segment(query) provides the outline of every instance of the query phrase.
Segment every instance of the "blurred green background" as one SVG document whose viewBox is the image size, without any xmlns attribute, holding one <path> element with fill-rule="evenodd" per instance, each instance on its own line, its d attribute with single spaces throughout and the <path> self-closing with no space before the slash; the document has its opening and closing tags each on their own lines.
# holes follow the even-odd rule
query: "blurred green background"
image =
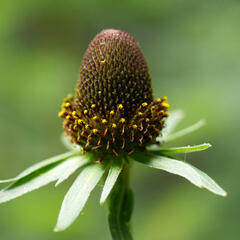
<svg viewBox="0 0 240 240">
<path fill-rule="evenodd" d="M 122 29 L 130 33 L 140 44 L 148 63 L 152 76 L 155 97 L 168 96 L 172 109 L 184 109 L 186 117 L 179 128 L 184 127 L 203 118 L 207 120 L 207 124 L 203 129 L 172 144 L 176 146 L 209 142 L 213 144 L 212 148 L 204 152 L 182 156 L 188 161 L 206 172 L 218 182 L 230 195 L 226 198 L 222 198 L 197 188 L 181 178 L 164 172 L 147 168 L 136 163 L 133 170 L 132 185 L 135 195 L 135 208 L 132 221 L 135 240 L 200 240 L 205 239 L 232 240 L 239 239 L 240 210 L 239 169 L 240 171 L 238 125 L 240 120 L 239 101 L 240 79 L 240 0 L 195 1 L 191 0 L 156 1 L 152 0 L 108 1 L 78 1 L 74 0 L 62 1 L 43 0 L 39 1 L 26 0 L 16 1 L 1 0 L 0 5 L 0 133 L 0 179 L 12 177 L 31 164 L 49 157 L 66 151 L 60 141 L 62 121 L 57 116 L 63 97 L 74 89 L 82 56 L 92 38 L 103 29 L 110 28 Z M 56 188 L 51 185 L 0 206 L 0 240 L 61 240 L 65 239 L 104 240 L 109 239 L 105 208 L 98 205 L 100 188 L 92 194 L 82 216 L 64 233 L 52 233 L 64 195 L 74 178 Z"/>
</svg>

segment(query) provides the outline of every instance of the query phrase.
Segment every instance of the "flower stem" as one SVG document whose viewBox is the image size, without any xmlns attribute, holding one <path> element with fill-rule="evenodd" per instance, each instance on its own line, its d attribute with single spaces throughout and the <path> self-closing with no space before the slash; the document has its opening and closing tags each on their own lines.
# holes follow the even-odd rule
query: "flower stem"
<svg viewBox="0 0 240 240">
<path fill-rule="evenodd" d="M 121 173 L 118 178 L 117 182 L 116 182 L 107 202 L 109 213 L 108 218 L 109 226 L 111 234 L 113 240 L 131 240 L 133 239 L 131 235 L 130 228 L 130 221 L 133 208 L 133 194 L 129 186 L 129 176 L 130 166 L 128 163 L 124 162 L 123 168 Z"/>
</svg>

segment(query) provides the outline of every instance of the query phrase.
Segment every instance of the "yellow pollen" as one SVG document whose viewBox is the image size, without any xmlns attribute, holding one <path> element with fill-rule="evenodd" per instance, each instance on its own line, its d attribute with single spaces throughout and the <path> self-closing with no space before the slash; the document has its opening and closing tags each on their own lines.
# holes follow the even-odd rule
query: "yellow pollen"
<svg viewBox="0 0 240 240">
<path fill-rule="evenodd" d="M 72 114 L 72 116 L 76 116 L 76 111 L 73 111 Z"/>
<path fill-rule="evenodd" d="M 58 117 L 63 117 L 65 112 L 63 111 L 62 111 L 58 113 Z"/>
<path fill-rule="evenodd" d="M 113 127 L 114 129 L 118 127 L 117 126 L 114 122 L 112 125 L 112 129 Z"/>
<path fill-rule="evenodd" d="M 93 120 L 97 120 L 98 118 L 99 117 L 95 116 L 94 115 Z"/>
<path fill-rule="evenodd" d="M 110 115 L 114 115 L 114 110 L 112 110 L 111 112 L 110 110 Z"/>
<path fill-rule="evenodd" d="M 104 118 L 102 121 L 103 124 L 106 124 L 107 122 L 106 118 L 105 120 Z"/>
<path fill-rule="evenodd" d="M 165 96 L 162 97 L 163 101 L 165 101 L 169 99 Z"/>
<path fill-rule="evenodd" d="M 135 123 L 132 127 L 135 129 L 137 129 L 137 125 Z"/>
<path fill-rule="evenodd" d="M 65 107 L 69 107 L 71 105 L 68 101 L 66 104 L 65 102 Z"/>
<path fill-rule="evenodd" d="M 170 106 L 167 102 L 163 102 L 162 105 L 164 107 L 168 109 Z"/>
<path fill-rule="evenodd" d="M 142 106 L 145 107 L 148 105 L 145 101 L 143 104 L 142 102 Z"/>
<path fill-rule="evenodd" d="M 126 120 L 123 118 L 122 118 L 118 121 L 121 123 L 125 123 Z"/>
<path fill-rule="evenodd" d="M 88 112 L 88 110 L 84 110 L 83 114 L 84 112 L 85 116 Z"/>
<path fill-rule="evenodd" d="M 161 102 L 161 98 L 159 98 L 158 97 L 157 102 Z"/>
<path fill-rule="evenodd" d="M 91 107 L 93 110 L 96 106 L 96 104 L 92 104 Z"/>
<path fill-rule="evenodd" d="M 92 130 L 95 135 L 98 131 L 98 129 L 94 129 Z"/>
<path fill-rule="evenodd" d="M 68 121 L 70 119 L 70 115 L 67 115 L 66 118 Z"/>
<path fill-rule="evenodd" d="M 123 109 L 123 105 L 121 104 L 119 104 L 118 109 L 122 110 Z"/>
<path fill-rule="evenodd" d="M 144 114 L 142 112 L 138 112 L 138 116 L 142 116 Z"/>
</svg>

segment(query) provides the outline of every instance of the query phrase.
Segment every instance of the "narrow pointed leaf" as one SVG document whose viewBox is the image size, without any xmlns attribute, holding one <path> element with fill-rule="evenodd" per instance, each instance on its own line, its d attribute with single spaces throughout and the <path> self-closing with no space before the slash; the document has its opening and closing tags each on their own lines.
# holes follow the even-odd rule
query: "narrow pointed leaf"
<svg viewBox="0 0 240 240">
<path fill-rule="evenodd" d="M 150 153 L 146 153 L 144 158 L 141 155 L 141 153 L 139 153 L 132 156 L 135 160 L 140 162 L 150 167 L 156 168 L 159 169 L 181 176 L 185 178 L 195 185 L 201 188 L 205 188 L 214 193 L 218 195 L 225 196 L 228 194 L 213 180 L 206 174 L 194 167 L 189 164 L 182 161 L 177 160 L 161 156 Z"/>
<path fill-rule="evenodd" d="M 169 117 L 167 119 L 165 125 L 167 126 L 163 129 L 162 134 L 162 136 L 157 137 L 157 141 L 161 141 L 159 142 L 165 141 L 170 134 L 174 131 L 176 127 L 179 123 L 184 117 L 183 111 L 181 110 L 176 110 L 172 112 L 171 112 Z"/>
<path fill-rule="evenodd" d="M 37 163 L 28 168 L 21 173 L 17 176 L 14 178 L 9 179 L 5 180 L 0 180 L 0 183 L 13 182 L 25 177 L 29 175 L 35 173 L 33 172 L 40 171 L 42 168 L 44 172 L 44 170 L 47 166 L 52 167 L 50 166 L 55 166 L 54 164 L 60 163 L 70 157 L 77 154 L 78 153 L 68 152 L 66 153 L 52 157 L 48 159 Z"/>
<path fill-rule="evenodd" d="M 104 186 L 101 196 L 100 200 L 100 204 L 103 204 L 107 198 L 113 187 L 116 182 L 119 175 L 122 169 L 122 164 L 123 164 L 121 159 L 114 159 L 111 166 L 106 180 Z"/>
<path fill-rule="evenodd" d="M 182 137 L 199 129 L 203 126 L 205 125 L 205 120 L 201 120 L 196 123 L 186 128 L 169 135 L 165 140 L 167 142 L 169 142 L 177 139 L 178 138 Z"/>
<path fill-rule="evenodd" d="M 178 147 L 170 148 L 164 148 L 156 151 L 152 151 L 152 153 L 157 154 L 173 154 L 186 153 L 190 153 L 198 151 L 202 151 L 207 149 L 212 146 L 210 145 L 212 144 L 206 143 L 203 144 L 191 146 Z"/>
<path fill-rule="evenodd" d="M 105 169 L 104 165 L 97 164 L 93 164 L 84 168 L 71 187 L 67 193 L 62 204 L 56 227 L 55 227 L 54 231 L 62 231 L 69 227 L 79 215 L 88 199 L 91 192 L 97 184 L 101 178 L 103 174 Z"/>
<path fill-rule="evenodd" d="M 55 163 L 51 165 L 47 165 L 45 168 L 41 168 L 41 170 L 33 172 L 33 173 L 26 176 L 15 182 L 4 189 L 0 191 L 0 203 L 2 203 L 18 197 L 48 184 L 59 179 L 61 176 L 65 174 L 66 169 L 70 168 L 80 161 L 81 161 L 82 156 L 75 157 L 67 160 L 59 164 Z"/>
<path fill-rule="evenodd" d="M 56 187 L 64 181 L 69 178 L 69 176 L 73 174 L 79 168 L 84 166 L 90 162 L 89 158 L 85 157 L 82 156 L 81 158 L 78 156 L 74 156 L 73 158 L 72 156 L 71 160 L 73 164 L 67 166 L 63 174 L 60 176 L 55 185 Z M 70 160 L 70 159 L 68 160 L 69 162 Z"/>
</svg>

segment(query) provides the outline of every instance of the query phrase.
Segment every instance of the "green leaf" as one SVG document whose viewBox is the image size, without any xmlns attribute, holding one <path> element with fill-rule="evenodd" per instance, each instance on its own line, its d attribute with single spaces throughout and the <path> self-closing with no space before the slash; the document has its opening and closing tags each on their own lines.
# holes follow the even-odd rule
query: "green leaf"
<svg viewBox="0 0 240 240">
<path fill-rule="evenodd" d="M 178 147 L 168 148 L 163 148 L 156 151 L 152 151 L 153 154 L 174 154 L 185 153 L 189 153 L 198 151 L 202 151 L 207 149 L 212 146 L 210 145 L 212 144 L 206 143 L 203 144 L 191 146 Z"/>
<path fill-rule="evenodd" d="M 90 163 L 90 159 L 85 155 L 80 157 L 82 158 L 80 159 L 79 160 L 79 156 L 71 157 L 73 158 L 66 160 L 68 161 L 72 161 L 73 163 L 73 164 L 67 166 L 64 172 L 58 179 L 55 185 L 56 187 L 64 181 L 69 178 L 69 176 L 73 174 L 76 170 L 84 166 L 89 163 Z M 74 164 L 74 158 L 76 161 Z"/>
<path fill-rule="evenodd" d="M 79 166 L 79 162 L 83 161 L 83 156 L 76 156 L 60 163 L 59 162 L 55 162 L 29 174 L 24 177 L 21 178 L 15 182 L 4 189 L 0 191 L 0 203 L 2 203 L 18 197 L 36 189 L 37 189 L 61 178 L 65 173 L 67 168 L 72 168 L 77 165 Z"/>
<path fill-rule="evenodd" d="M 165 142 L 169 142 L 177 139 L 178 138 L 182 137 L 197 130 L 203 126 L 205 125 L 205 120 L 201 120 L 196 123 L 186 128 L 176 132 L 168 136 L 165 140 Z"/>
<path fill-rule="evenodd" d="M 101 178 L 105 170 L 105 165 L 96 164 L 89 165 L 83 169 L 83 170 L 77 178 L 67 193 L 62 204 L 56 227 L 55 227 L 54 231 L 62 231 L 69 227 L 79 215 L 88 199 L 91 192 L 97 184 Z"/>
<path fill-rule="evenodd" d="M 141 153 L 134 153 L 136 154 L 130 156 L 135 160 L 144 164 L 150 167 L 159 169 L 181 176 L 185 178 L 195 185 L 201 188 L 205 188 L 214 193 L 221 196 L 226 196 L 227 194 L 218 184 L 207 175 L 201 171 L 187 163 L 177 160 L 171 158 L 165 157 L 151 153 L 145 153 L 144 155 Z"/>
<path fill-rule="evenodd" d="M 68 150 L 73 151 L 79 151 L 77 152 L 81 151 L 81 149 L 80 145 L 75 144 L 70 142 L 69 139 L 70 138 L 65 135 L 63 133 L 61 136 L 61 140 L 63 144 Z"/>
<path fill-rule="evenodd" d="M 18 175 L 17 177 L 5 180 L 0 180 L 0 183 L 4 183 L 17 181 L 29 175 L 35 173 L 33 172 L 40 171 L 40 173 L 42 168 L 43 172 L 48 165 L 50 168 L 55 166 L 55 163 L 60 163 L 70 157 L 77 154 L 78 153 L 68 152 L 66 153 L 52 157 L 48 159 L 37 163 L 28 168 Z"/>
<path fill-rule="evenodd" d="M 119 175 L 122 169 L 123 163 L 122 164 L 122 159 L 114 159 L 111 164 L 110 169 L 108 173 L 107 179 L 106 179 L 103 190 L 101 196 L 100 200 L 100 204 L 103 204 L 107 198 L 113 187 L 116 182 Z"/>
<path fill-rule="evenodd" d="M 165 123 L 166 127 L 164 128 L 162 132 L 162 136 L 158 136 L 157 139 L 157 141 L 161 142 L 166 140 L 167 138 L 174 130 L 179 123 L 184 117 L 183 111 L 181 110 L 176 110 L 172 112 L 171 112 L 169 117 L 167 119 Z"/>
</svg>

